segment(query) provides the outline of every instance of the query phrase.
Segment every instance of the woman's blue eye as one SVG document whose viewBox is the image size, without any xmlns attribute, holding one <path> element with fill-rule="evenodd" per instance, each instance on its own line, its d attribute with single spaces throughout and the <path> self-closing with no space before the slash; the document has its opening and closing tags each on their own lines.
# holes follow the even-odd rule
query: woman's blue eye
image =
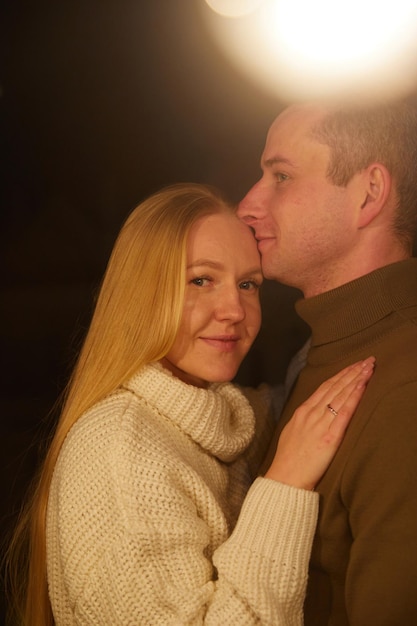
<svg viewBox="0 0 417 626">
<path fill-rule="evenodd" d="M 239 287 L 244 290 L 257 289 L 259 288 L 259 284 L 255 281 L 245 281 L 241 283 L 240 283 Z"/>
<path fill-rule="evenodd" d="M 193 284 L 197 286 L 204 286 L 209 279 L 208 279 L 204 277 L 199 277 L 192 279 L 190 282 Z"/>
</svg>

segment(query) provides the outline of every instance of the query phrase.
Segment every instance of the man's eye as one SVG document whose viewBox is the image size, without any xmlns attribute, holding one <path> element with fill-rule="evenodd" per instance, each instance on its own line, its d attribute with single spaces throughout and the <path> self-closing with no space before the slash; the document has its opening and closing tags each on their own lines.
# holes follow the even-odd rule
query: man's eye
<svg viewBox="0 0 417 626">
<path fill-rule="evenodd" d="M 284 181 L 288 180 L 288 175 L 281 172 L 274 173 L 274 175 L 277 182 L 284 182 Z"/>
</svg>

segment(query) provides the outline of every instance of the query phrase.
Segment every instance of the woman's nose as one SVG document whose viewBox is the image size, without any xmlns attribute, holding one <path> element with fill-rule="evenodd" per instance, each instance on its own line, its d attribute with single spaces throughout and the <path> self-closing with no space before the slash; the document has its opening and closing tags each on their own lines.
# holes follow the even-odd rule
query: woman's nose
<svg viewBox="0 0 417 626">
<path fill-rule="evenodd" d="M 219 294 L 215 314 L 217 319 L 222 320 L 230 320 L 234 322 L 242 321 L 246 316 L 245 309 L 242 303 L 241 294 L 238 288 L 226 289 L 222 294 Z"/>
</svg>

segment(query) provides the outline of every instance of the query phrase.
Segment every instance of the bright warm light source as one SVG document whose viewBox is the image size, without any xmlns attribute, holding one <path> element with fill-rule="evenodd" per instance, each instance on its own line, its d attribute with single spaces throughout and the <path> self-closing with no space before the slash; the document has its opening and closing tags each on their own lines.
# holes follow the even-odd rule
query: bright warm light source
<svg viewBox="0 0 417 626">
<path fill-rule="evenodd" d="M 205 0 L 210 7 L 210 8 L 220 15 L 228 17 L 240 17 L 253 12 L 263 0 Z"/>
<path fill-rule="evenodd" d="M 311 2 L 304 0 L 291 0 L 291 2 L 269 2 L 265 4 L 260 23 L 272 47 L 283 46 L 300 60 L 312 65 L 319 63 L 330 66 L 353 62 L 370 61 L 373 55 L 386 57 L 392 55 L 393 50 L 402 45 L 403 38 L 413 12 L 416 18 L 416 0 L 397 0 L 393 11 L 392 2 L 386 3 L 380 0 L 349 0 L 348 5 L 332 0 L 318 0 Z"/>
<path fill-rule="evenodd" d="M 413 84 L 417 84 L 417 0 L 377 0 L 349 0 L 345 3 L 335 0 L 261 0 L 249 15 L 240 15 L 235 19 L 224 20 L 218 15 L 211 13 L 209 21 L 217 38 L 232 59 L 269 90 L 282 97 L 312 97 L 344 93 L 354 95 L 359 92 L 372 97 L 373 93 L 407 89 Z M 236 0 L 233 4 L 243 4 Z"/>
</svg>

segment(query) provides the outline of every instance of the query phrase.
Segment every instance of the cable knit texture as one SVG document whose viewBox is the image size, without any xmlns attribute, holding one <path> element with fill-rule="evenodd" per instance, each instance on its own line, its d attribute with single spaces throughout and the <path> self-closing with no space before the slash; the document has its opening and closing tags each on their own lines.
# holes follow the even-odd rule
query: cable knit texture
<svg viewBox="0 0 417 626">
<path fill-rule="evenodd" d="M 65 441 L 56 466 L 50 492 L 47 516 L 47 556 L 49 589 L 56 625 L 152 625 L 245 624 L 302 625 L 302 606 L 305 592 L 307 567 L 318 510 L 318 495 L 258 477 L 250 488 L 272 430 L 271 393 L 267 388 L 242 392 L 230 383 L 210 385 L 209 389 L 197 389 L 178 380 L 156 363 L 141 370 L 128 384 L 88 411 L 73 427 Z M 255 415 L 247 399 L 254 405 Z"/>
<path fill-rule="evenodd" d="M 320 495 L 320 517 L 313 547 L 305 613 L 305 625 L 329 624 L 333 626 L 414 626 L 417 622 L 416 572 L 417 554 L 417 259 L 414 258 L 387 266 L 324 294 L 297 302 L 297 312 L 312 328 L 312 339 L 306 367 L 301 373 L 284 413 L 282 424 L 290 417 L 294 409 L 322 382 L 348 364 L 374 354 L 377 360 L 375 372 L 350 425 L 346 436 L 330 467 L 316 488 Z"/>
</svg>

